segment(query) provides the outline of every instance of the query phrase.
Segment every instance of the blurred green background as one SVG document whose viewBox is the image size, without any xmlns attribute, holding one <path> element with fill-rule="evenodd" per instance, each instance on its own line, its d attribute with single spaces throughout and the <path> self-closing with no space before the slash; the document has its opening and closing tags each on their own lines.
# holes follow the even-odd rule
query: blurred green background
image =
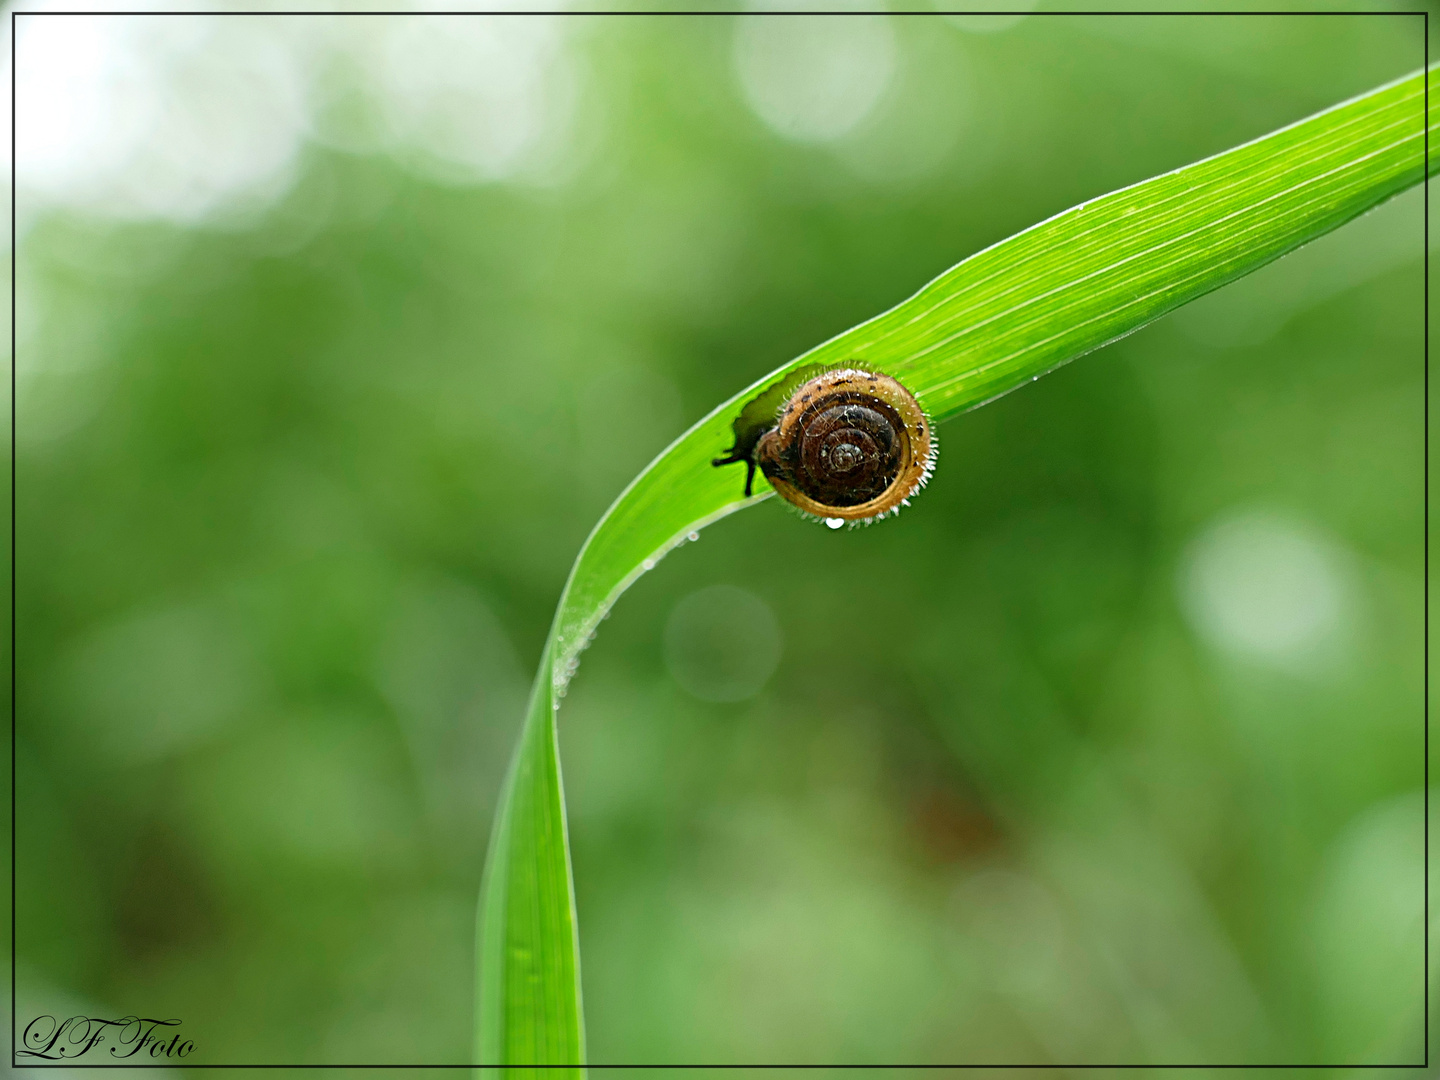
<svg viewBox="0 0 1440 1080">
<path fill-rule="evenodd" d="M 491 816 L 555 601 L 585 534 L 632 475 L 713 404 L 804 349 L 897 302 L 962 257 L 1084 199 L 1225 149 L 1420 66 L 1419 17 L 638 18 L 21 18 L 18 39 L 18 1000 L 21 1024 L 39 1012 L 178 1016 L 202 1063 L 464 1063 L 471 1052 L 474 907 Z M 940 431 L 939 472 L 913 509 L 872 529 L 829 533 L 771 502 L 714 526 L 639 581 L 605 625 L 559 714 L 593 1062 L 1404 1062 L 1418 1059 L 1422 1028 L 1423 204 L 1415 191 L 1295 255 Z"/>
</svg>

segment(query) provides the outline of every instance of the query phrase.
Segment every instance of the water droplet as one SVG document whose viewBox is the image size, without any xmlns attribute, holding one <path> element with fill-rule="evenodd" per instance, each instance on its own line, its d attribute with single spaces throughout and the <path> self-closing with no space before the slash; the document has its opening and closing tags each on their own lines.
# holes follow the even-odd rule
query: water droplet
<svg viewBox="0 0 1440 1080">
<path fill-rule="evenodd" d="M 845 524 L 844 519 L 840 518 L 829 518 L 825 520 L 826 526 L 833 530 L 840 529 Z"/>
<path fill-rule="evenodd" d="M 700 534 L 696 531 L 691 531 L 688 535 L 687 539 L 692 542 L 696 541 L 700 538 Z"/>
<path fill-rule="evenodd" d="M 655 560 L 648 558 L 642 561 L 642 566 L 645 571 L 649 571 L 653 569 L 655 565 Z"/>
</svg>

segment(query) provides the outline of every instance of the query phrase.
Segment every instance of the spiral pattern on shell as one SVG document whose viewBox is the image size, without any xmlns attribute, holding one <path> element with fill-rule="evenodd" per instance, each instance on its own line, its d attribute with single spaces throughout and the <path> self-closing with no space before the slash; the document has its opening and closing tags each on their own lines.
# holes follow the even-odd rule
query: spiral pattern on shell
<svg viewBox="0 0 1440 1080">
<path fill-rule="evenodd" d="M 736 444 L 729 457 L 715 460 L 717 465 L 746 460 L 752 470 L 758 466 L 774 489 L 807 515 L 831 521 L 870 521 L 898 511 L 930 476 L 936 451 L 929 422 L 914 396 L 890 376 L 854 368 L 820 372 L 794 387 L 769 423 L 749 426 L 737 419 Z"/>
</svg>

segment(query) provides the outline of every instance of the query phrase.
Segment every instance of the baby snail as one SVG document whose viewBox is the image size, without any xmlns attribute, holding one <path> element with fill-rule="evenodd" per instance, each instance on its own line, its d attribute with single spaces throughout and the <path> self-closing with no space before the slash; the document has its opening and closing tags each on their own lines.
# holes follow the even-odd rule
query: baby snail
<svg viewBox="0 0 1440 1080">
<path fill-rule="evenodd" d="M 936 447 L 928 420 L 914 396 L 892 377 L 854 367 L 827 368 L 817 364 L 795 370 L 747 404 L 733 423 L 734 443 L 727 455 L 712 462 L 716 467 L 744 461 L 747 465 L 745 495 L 750 497 L 756 466 L 782 497 L 808 515 L 838 527 L 843 521 L 868 522 L 896 512 L 926 483 L 933 469 Z"/>
</svg>

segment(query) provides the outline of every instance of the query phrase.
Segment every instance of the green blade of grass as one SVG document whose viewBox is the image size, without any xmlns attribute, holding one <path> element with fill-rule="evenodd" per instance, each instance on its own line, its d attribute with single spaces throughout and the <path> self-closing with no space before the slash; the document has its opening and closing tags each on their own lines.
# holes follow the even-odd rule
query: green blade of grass
<svg viewBox="0 0 1440 1080">
<path fill-rule="evenodd" d="M 731 444 L 730 424 L 744 403 L 800 365 L 853 362 L 889 373 L 908 385 L 936 422 L 978 406 L 1115 339 L 1345 223 L 1422 179 L 1427 173 L 1425 80 L 1419 72 L 1225 153 L 1084 203 L 968 258 L 898 306 L 814 348 L 721 404 L 671 445 L 622 493 L 592 532 L 575 564 L 554 619 L 494 828 L 480 904 L 477 1051 L 483 1065 L 583 1065 L 584 1044 L 577 937 L 555 722 L 558 702 L 600 620 L 632 581 L 698 530 L 773 493 L 742 499 L 743 469 L 714 469 L 709 462 Z"/>
</svg>

